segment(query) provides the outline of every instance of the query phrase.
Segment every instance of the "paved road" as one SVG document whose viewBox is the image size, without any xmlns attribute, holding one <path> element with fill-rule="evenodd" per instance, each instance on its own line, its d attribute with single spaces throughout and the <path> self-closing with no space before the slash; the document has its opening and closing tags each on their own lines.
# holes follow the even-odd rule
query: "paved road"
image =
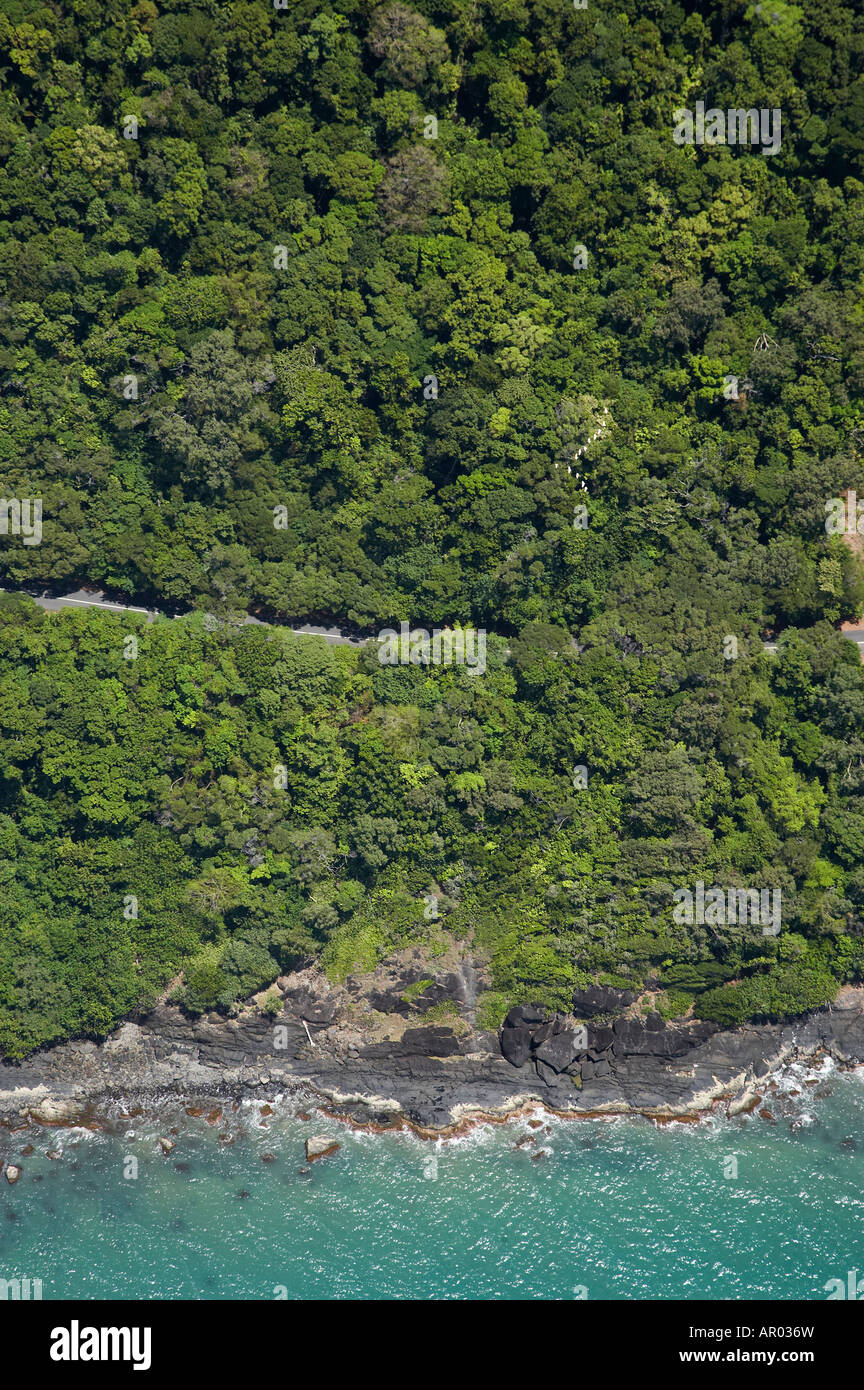
<svg viewBox="0 0 864 1390">
<path fill-rule="evenodd" d="M 854 642 L 858 646 L 862 661 L 864 661 L 864 625 L 857 625 L 859 626 L 845 628 L 842 633 L 846 638 Z"/>
<path fill-rule="evenodd" d="M 103 592 L 98 590 L 78 590 L 69 595 L 55 598 L 31 595 L 39 606 L 49 611 L 58 611 L 67 606 L 95 606 L 116 612 L 133 612 L 145 615 L 150 623 L 159 615 L 159 611 L 132 605 L 125 605 L 106 599 Z M 344 634 L 337 626 L 325 627 L 306 623 L 289 629 L 297 635 L 313 635 L 323 637 L 329 644 L 362 646 L 364 639 L 356 639 Z M 858 626 L 845 628 L 842 634 L 856 644 L 864 663 L 864 624 Z M 270 625 L 248 613 L 243 618 L 243 624 Z M 763 647 L 768 654 L 776 654 L 777 642 L 764 642 Z M 15 592 L 1 589 L 0 592 Z"/>
<path fill-rule="evenodd" d="M 857 645 L 862 662 L 864 662 L 864 624 L 853 626 L 843 626 L 841 629 L 842 635 Z M 769 654 L 776 654 L 778 645 L 776 641 L 763 643 L 764 650 Z"/>
<path fill-rule="evenodd" d="M 30 595 L 37 605 L 48 611 L 59 611 L 66 607 L 83 606 L 94 606 L 118 613 L 127 612 L 145 615 L 149 623 L 161 614 L 158 610 L 119 603 L 106 599 L 103 592 L 98 590 L 78 590 L 66 596 L 55 597 Z M 310 635 L 321 636 L 330 644 L 361 646 L 364 641 L 348 636 L 335 626 L 329 627 L 307 624 L 289 629 L 297 635 Z M 243 624 L 269 625 L 250 614 L 244 614 Z M 0 592 L 16 592 L 1 589 Z"/>
<path fill-rule="evenodd" d="M 78 590 L 67 596 L 55 598 L 31 595 L 38 606 L 49 611 L 59 611 L 66 606 L 98 606 L 117 612 L 135 612 L 147 615 L 148 621 L 152 621 L 156 611 L 140 607 L 120 604 L 107 600 L 101 591 Z M 5 590 L 1 592 L 16 592 Z"/>
</svg>

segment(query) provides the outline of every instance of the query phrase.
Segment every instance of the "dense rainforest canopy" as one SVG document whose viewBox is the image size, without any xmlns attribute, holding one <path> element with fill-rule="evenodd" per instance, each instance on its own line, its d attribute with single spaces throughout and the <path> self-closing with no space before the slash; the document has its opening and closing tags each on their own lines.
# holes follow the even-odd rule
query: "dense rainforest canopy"
<svg viewBox="0 0 864 1390">
<path fill-rule="evenodd" d="M 856 648 L 835 630 L 864 603 L 856 548 L 825 532 L 825 502 L 864 483 L 864 14 L 851 0 L 685 3 L 663 0 L 342 0 L 200 0 L 1 0 L 0 34 L 0 496 L 43 501 L 42 543 L 0 534 L 0 587 L 19 591 L 96 584 L 133 602 L 198 613 L 180 619 L 42 612 L 26 596 L 0 598 L 0 1050 L 16 1056 L 59 1036 L 103 1032 L 174 981 L 188 1009 L 227 1008 L 289 967 L 317 957 L 341 975 L 410 942 L 470 941 L 490 964 L 486 1022 L 520 999 L 560 1004 L 588 978 L 658 988 L 668 1017 L 690 1009 L 723 1023 L 800 1013 L 864 974 L 864 677 Z M 331 648 L 278 627 L 242 629 L 237 616 L 251 607 L 278 621 L 326 617 L 361 635 L 389 624 L 469 624 L 489 630 L 488 670 L 380 666 L 375 648 Z M 782 890 L 783 928 L 675 922 L 673 892 L 698 882 Z M 674 112 L 697 105 L 782 111 L 781 147 L 676 144 Z"/>
</svg>

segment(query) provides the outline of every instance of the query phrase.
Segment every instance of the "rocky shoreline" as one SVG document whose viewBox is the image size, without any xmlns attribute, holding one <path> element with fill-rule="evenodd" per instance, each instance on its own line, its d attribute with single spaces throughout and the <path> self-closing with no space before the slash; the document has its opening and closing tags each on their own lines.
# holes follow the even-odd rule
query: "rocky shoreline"
<svg viewBox="0 0 864 1390">
<path fill-rule="evenodd" d="M 726 1032 L 687 1022 L 668 1024 L 636 1003 L 635 997 L 596 987 L 576 994 L 573 1014 L 550 1016 L 540 1009 L 513 1009 L 499 1033 L 480 1030 L 473 1023 L 478 972 L 469 960 L 459 961 L 426 978 L 412 961 L 396 962 L 387 975 L 333 989 L 317 971 L 289 977 L 234 1020 L 212 1015 L 193 1021 L 172 1005 L 162 1005 L 138 1022 L 127 1022 L 103 1042 L 68 1042 L 42 1051 L 19 1063 L 0 1063 L 0 1123 L 16 1128 L 29 1119 L 48 1124 L 72 1124 L 117 1098 L 259 1096 L 294 1090 L 329 1113 L 359 1125 L 388 1128 L 407 1124 L 421 1133 L 445 1134 L 484 1118 L 502 1117 L 537 1103 L 560 1115 L 593 1116 L 637 1113 L 660 1120 L 689 1119 L 721 1106 L 731 1115 L 756 1107 L 771 1072 L 787 1062 L 828 1055 L 843 1067 L 864 1064 L 864 989 L 846 987 L 832 1005 L 786 1024 L 750 1026 Z"/>
</svg>

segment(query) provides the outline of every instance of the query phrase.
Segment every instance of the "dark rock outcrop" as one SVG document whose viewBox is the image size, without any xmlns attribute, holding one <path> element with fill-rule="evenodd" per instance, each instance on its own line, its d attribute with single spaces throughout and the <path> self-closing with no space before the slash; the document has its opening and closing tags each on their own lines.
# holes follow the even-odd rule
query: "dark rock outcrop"
<svg viewBox="0 0 864 1390">
<path fill-rule="evenodd" d="M 578 1018 L 590 1019 L 602 1015 L 620 1013 L 636 1001 L 637 995 L 633 992 L 593 984 L 584 989 L 574 991 L 572 1002 L 572 1012 Z"/>
<path fill-rule="evenodd" d="M 648 1027 L 646 1019 L 616 1019 L 615 1026 L 584 1024 L 589 1050 L 568 1061 L 581 1026 L 570 1018 L 522 1010 L 498 1036 L 440 1027 L 408 1028 L 400 1040 L 348 1047 L 330 1030 L 309 1036 L 290 998 L 276 1018 L 249 1013 L 235 1020 L 190 1019 L 172 1006 L 157 1007 L 141 1024 L 127 1023 L 102 1044 L 78 1041 L 46 1049 L 19 1063 L 0 1063 L 0 1118 L 13 1127 L 35 1112 L 81 1116 L 102 1100 L 175 1094 L 186 1102 L 205 1096 L 204 1109 L 228 1096 L 266 1095 L 294 1089 L 353 1120 L 389 1125 L 405 1120 L 429 1128 L 444 1128 L 471 1113 L 507 1112 L 533 1098 L 562 1113 L 619 1113 L 633 1110 L 656 1115 L 692 1114 L 724 1096 L 744 1110 L 769 1071 L 785 1061 L 827 1050 L 840 1064 L 864 1063 L 864 989 L 848 988 L 828 1007 L 781 1025 L 753 1025 L 723 1033 L 701 1022 Z"/>
<path fill-rule="evenodd" d="M 595 1056 L 603 1053 L 612 1046 L 614 1039 L 614 1033 L 612 1028 L 607 1026 L 592 1024 L 587 1029 L 589 1055 Z"/>
<path fill-rule="evenodd" d="M 613 1050 L 616 1057 L 643 1055 L 662 1057 L 681 1057 L 717 1031 L 714 1024 L 699 1022 L 688 1025 L 667 1028 L 659 1014 L 649 1014 L 645 1020 L 624 1018 L 615 1020 L 613 1027 Z"/>
<path fill-rule="evenodd" d="M 460 1051 L 459 1042 L 452 1030 L 444 1027 L 406 1029 L 400 1041 L 390 1041 L 372 1044 L 361 1050 L 360 1055 L 367 1058 L 374 1057 L 401 1056 L 426 1057 L 446 1057 L 458 1055 Z"/>
<path fill-rule="evenodd" d="M 425 1014 L 430 1008 L 443 1003 L 451 1003 L 459 1013 L 464 1010 L 470 1015 L 476 1004 L 479 979 L 476 969 L 467 960 L 460 963 L 458 969 L 445 971 L 431 978 L 429 971 L 420 966 L 410 965 L 388 971 L 382 968 L 378 973 L 379 981 L 371 988 L 362 989 L 361 981 L 353 978 L 348 981 L 348 989 L 363 996 L 370 1008 L 378 1012 L 406 1017 Z"/>
<path fill-rule="evenodd" d="M 531 1029 L 527 1027 L 511 1027 L 502 1029 L 500 1044 L 503 1056 L 515 1067 L 521 1067 L 529 1061 L 532 1051 L 532 1042 L 534 1035 Z"/>
<path fill-rule="evenodd" d="M 333 1022 L 338 1012 L 338 998 L 332 995 L 317 995 L 307 990 L 298 989 L 294 990 L 288 989 L 285 993 L 286 999 L 300 1018 L 312 1025 L 327 1026 Z"/>
<path fill-rule="evenodd" d="M 501 1053 L 515 1068 L 521 1068 L 530 1062 L 544 1084 L 550 1084 L 550 1073 L 555 1075 L 569 1070 L 578 1072 L 578 1059 L 586 1054 L 589 1046 L 588 1029 L 583 1025 L 574 1025 L 559 1014 L 550 1019 L 548 1011 L 539 1006 L 517 1006 L 506 1015 L 500 1036 Z M 612 1039 L 611 1030 L 608 1030 L 610 1043 Z"/>
<path fill-rule="evenodd" d="M 533 1028 L 546 1022 L 549 1017 L 549 1011 L 540 1006 L 528 1005 L 520 1005 L 511 1009 L 504 1019 L 504 1028 L 515 1028 L 522 1027 Z"/>
<path fill-rule="evenodd" d="M 555 1072 L 563 1072 L 585 1052 L 586 1030 L 577 1031 L 566 1025 L 561 1020 L 557 1020 L 533 1036 L 533 1053 L 536 1060 L 552 1067 Z"/>
</svg>

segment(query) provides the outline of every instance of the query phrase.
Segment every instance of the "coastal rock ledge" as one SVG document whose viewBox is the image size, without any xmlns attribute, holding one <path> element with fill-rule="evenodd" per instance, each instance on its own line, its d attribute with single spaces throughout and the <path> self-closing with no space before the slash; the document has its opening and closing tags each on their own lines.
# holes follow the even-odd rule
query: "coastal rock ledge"
<svg viewBox="0 0 864 1390">
<path fill-rule="evenodd" d="M 577 1115 L 635 1112 L 660 1118 L 696 1115 L 721 1101 L 740 1114 L 769 1073 L 785 1062 L 824 1053 L 849 1066 L 864 1063 L 864 988 L 846 987 L 832 1005 L 785 1024 L 751 1026 L 703 1036 L 697 1027 L 684 1031 L 630 1019 L 588 1027 L 587 1042 L 572 1019 L 536 1017 L 525 1008 L 499 1033 L 476 1031 L 470 1024 L 470 1009 L 451 1026 L 401 1027 L 400 1035 L 369 1043 L 321 1018 L 314 1034 L 305 1015 L 315 1011 L 306 998 L 284 994 L 282 1011 L 273 1018 L 253 1009 L 236 1019 L 190 1019 L 174 1006 L 160 1006 L 139 1023 L 126 1023 L 103 1043 L 75 1041 L 41 1051 L 20 1063 L 0 1063 L 0 1120 L 20 1124 L 21 1117 L 47 1124 L 73 1124 L 104 1100 L 171 1093 L 183 1097 L 256 1094 L 290 1090 L 310 1092 L 331 1112 L 356 1123 L 390 1126 L 408 1123 L 422 1130 L 445 1131 L 478 1115 L 502 1115 L 538 1101 L 554 1112 Z"/>
</svg>

